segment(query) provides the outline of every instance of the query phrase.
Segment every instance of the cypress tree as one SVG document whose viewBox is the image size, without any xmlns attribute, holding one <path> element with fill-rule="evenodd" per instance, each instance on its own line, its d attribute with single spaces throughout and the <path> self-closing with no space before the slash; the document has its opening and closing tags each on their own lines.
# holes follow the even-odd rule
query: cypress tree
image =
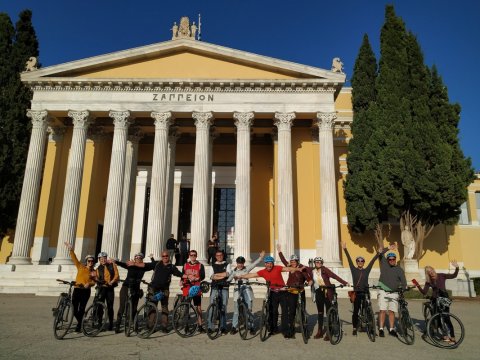
<svg viewBox="0 0 480 360">
<path fill-rule="evenodd" d="M 38 42 L 31 22 L 32 14 L 30 10 L 24 10 L 19 15 L 19 19 L 16 24 L 15 31 L 5 30 L 9 26 L 2 26 L 0 38 L 6 38 L 13 33 L 13 38 L 8 52 L 1 52 L 1 63 L 8 63 L 5 73 L 2 70 L 2 82 L 5 77 L 5 84 L 2 83 L 2 104 L 1 115 L 3 139 L 2 144 L 2 152 L 0 162 L 0 175 L 1 179 L 0 188 L 0 235 L 4 234 L 15 226 L 22 186 L 30 135 L 30 122 L 25 113 L 30 106 L 32 92 L 20 81 L 20 74 L 25 68 L 25 63 L 31 56 L 38 57 Z M 7 14 L 2 14 L 2 24 L 10 21 Z"/>
</svg>

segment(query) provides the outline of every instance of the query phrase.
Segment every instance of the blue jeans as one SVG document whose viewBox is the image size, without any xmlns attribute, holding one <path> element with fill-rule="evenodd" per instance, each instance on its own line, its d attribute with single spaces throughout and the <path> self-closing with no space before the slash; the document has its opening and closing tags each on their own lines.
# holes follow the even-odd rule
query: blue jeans
<svg viewBox="0 0 480 360">
<path fill-rule="evenodd" d="M 250 312 L 252 311 L 253 296 L 253 292 L 250 286 L 243 285 L 241 288 L 242 294 Z M 232 321 L 232 325 L 234 328 L 238 328 L 238 319 L 239 315 L 238 310 L 238 303 L 237 298 L 238 300 L 239 294 L 236 287 L 233 295 L 234 305 L 234 312 Z M 252 319 L 249 319 L 249 322 L 248 326 L 249 328 L 253 328 L 253 326 Z"/>
<path fill-rule="evenodd" d="M 222 308 L 220 312 L 220 328 L 225 330 L 226 326 L 226 313 L 228 302 L 228 287 L 219 290 L 215 288 L 212 288 L 210 296 L 210 304 L 212 304 L 216 299 L 218 295 L 218 292 L 221 291 L 222 303 Z M 207 314 L 208 318 L 208 328 L 212 330 L 212 323 L 211 319 L 210 314 Z"/>
</svg>

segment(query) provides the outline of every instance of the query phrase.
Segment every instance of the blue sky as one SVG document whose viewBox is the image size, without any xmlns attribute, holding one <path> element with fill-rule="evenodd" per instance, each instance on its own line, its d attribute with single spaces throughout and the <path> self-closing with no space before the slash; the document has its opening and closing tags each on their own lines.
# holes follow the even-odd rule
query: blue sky
<svg viewBox="0 0 480 360">
<path fill-rule="evenodd" d="M 15 24 L 19 12 L 27 7 L 33 11 L 33 21 L 40 45 L 40 61 L 44 67 L 70 61 L 168 40 L 171 38 L 170 26 L 182 16 L 189 16 L 191 20 L 197 20 L 198 14 L 202 14 L 202 40 L 211 43 L 317 67 L 330 69 L 332 57 L 340 57 L 344 63 L 347 80 L 351 78 L 353 65 L 364 33 L 368 34 L 378 60 L 380 30 L 384 20 L 385 3 L 394 3 L 397 15 L 402 17 L 408 29 L 418 36 L 427 65 L 436 65 L 449 91 L 450 100 L 461 104 L 460 140 L 464 153 L 471 158 L 476 172 L 480 171 L 479 121 L 476 110 L 479 100 L 475 87 L 480 81 L 478 66 L 480 62 L 480 1 L 464 0 L 461 4 L 446 0 L 401 0 L 395 1 L 373 0 L 364 1 L 354 0 L 333 1 L 319 0 L 187 0 L 178 1 L 133 0 L 0 0 L 0 12 L 7 12 Z"/>
</svg>

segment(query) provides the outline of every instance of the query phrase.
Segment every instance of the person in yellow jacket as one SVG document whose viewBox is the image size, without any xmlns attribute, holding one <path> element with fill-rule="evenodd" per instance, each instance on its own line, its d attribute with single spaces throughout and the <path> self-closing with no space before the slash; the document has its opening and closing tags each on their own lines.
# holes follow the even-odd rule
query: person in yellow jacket
<svg viewBox="0 0 480 360">
<path fill-rule="evenodd" d="M 113 332 L 114 304 L 114 288 L 118 286 L 119 276 L 118 269 L 115 263 L 107 260 L 108 254 L 105 252 L 100 252 L 98 255 L 99 264 L 96 270 L 96 279 L 99 283 L 103 285 L 101 289 L 100 296 L 100 301 L 106 301 L 109 320 L 109 325 L 108 330 Z M 103 316 L 103 309 L 99 315 L 101 319 Z"/>
<path fill-rule="evenodd" d="M 84 260 L 84 264 L 80 262 L 73 250 L 73 246 L 69 243 L 65 241 L 65 245 L 69 250 L 70 256 L 77 269 L 77 273 L 75 281 L 76 283 L 72 297 L 72 302 L 74 313 L 77 323 L 75 331 L 77 332 L 81 332 L 81 327 L 87 303 L 91 294 L 91 287 L 95 285 L 96 273 L 94 269 L 95 259 L 94 255 L 87 255 Z"/>
</svg>

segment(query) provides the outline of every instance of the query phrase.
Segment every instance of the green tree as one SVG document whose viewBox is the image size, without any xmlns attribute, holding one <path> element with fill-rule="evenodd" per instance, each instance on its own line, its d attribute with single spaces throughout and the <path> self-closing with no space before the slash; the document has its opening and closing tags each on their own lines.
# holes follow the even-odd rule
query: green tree
<svg viewBox="0 0 480 360">
<path fill-rule="evenodd" d="M 26 111 L 30 106 L 32 92 L 20 81 L 20 74 L 25 68 L 26 61 L 31 57 L 38 57 L 38 43 L 34 29 L 31 22 L 32 14 L 30 10 L 24 10 L 19 15 L 14 31 L 9 18 L 7 14 L 1 14 L 0 45 L 7 50 L 0 53 L 0 66 L 2 66 L 1 103 L 3 104 L 0 111 L 2 134 L 2 149 L 0 157 L 0 219 L 0 235 L 4 234 L 15 226 L 22 186 L 30 135 L 30 122 L 26 115 Z"/>
</svg>

